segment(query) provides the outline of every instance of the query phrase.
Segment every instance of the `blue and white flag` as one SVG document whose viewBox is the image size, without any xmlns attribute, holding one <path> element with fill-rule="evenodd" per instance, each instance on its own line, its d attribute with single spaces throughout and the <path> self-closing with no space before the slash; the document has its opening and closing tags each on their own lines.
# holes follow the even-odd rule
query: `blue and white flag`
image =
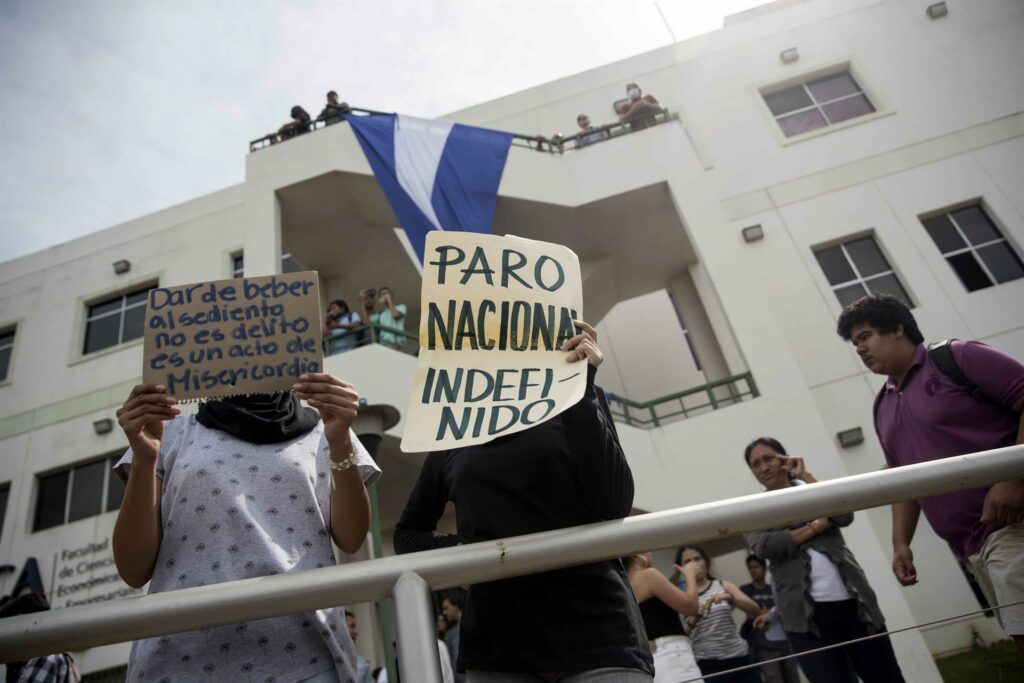
<svg viewBox="0 0 1024 683">
<path fill-rule="evenodd" d="M 425 235 L 432 230 L 454 230 L 486 233 L 491 229 L 499 185 L 513 134 L 436 120 L 429 120 L 394 114 L 347 117 L 374 173 L 421 263 L 424 257 Z"/>
</svg>

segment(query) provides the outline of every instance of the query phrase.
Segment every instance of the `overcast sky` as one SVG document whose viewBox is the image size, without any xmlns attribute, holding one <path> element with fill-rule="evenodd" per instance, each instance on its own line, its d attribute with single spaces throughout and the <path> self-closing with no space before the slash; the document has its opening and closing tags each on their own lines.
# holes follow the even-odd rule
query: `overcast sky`
<svg viewBox="0 0 1024 683">
<path fill-rule="evenodd" d="M 247 143 L 284 123 L 291 105 L 299 103 L 316 116 L 326 90 L 334 88 L 353 106 L 432 117 L 617 60 L 722 27 L 723 16 L 760 4 L 763 0 L 512 1 L 276 2 L 261 1 L 0 0 L 0 262 L 36 251 L 243 181 Z"/>
</svg>

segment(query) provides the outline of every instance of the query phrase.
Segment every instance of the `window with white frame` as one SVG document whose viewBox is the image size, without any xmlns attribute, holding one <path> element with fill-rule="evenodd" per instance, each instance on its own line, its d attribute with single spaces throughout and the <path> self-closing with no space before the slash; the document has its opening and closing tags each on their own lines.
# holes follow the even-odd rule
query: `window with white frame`
<svg viewBox="0 0 1024 683">
<path fill-rule="evenodd" d="M 232 278 L 242 278 L 244 274 L 244 254 L 240 251 L 239 253 L 233 254 L 231 258 L 232 264 Z"/>
<path fill-rule="evenodd" d="M 38 488 L 33 527 L 33 531 L 39 531 L 119 509 L 124 492 L 124 485 L 112 469 L 121 454 L 115 454 L 105 458 L 84 463 L 44 475 L 38 476 Z"/>
<path fill-rule="evenodd" d="M 4 381 L 8 378 L 10 370 L 10 364 L 13 352 L 15 337 L 15 330 L 11 329 L 0 334 L 0 382 Z"/>
<path fill-rule="evenodd" d="M 979 203 L 955 210 L 948 211 L 921 221 L 925 228 L 942 254 L 958 276 L 967 290 L 971 292 L 1024 277 L 1024 266 L 1021 259 Z"/>
<path fill-rule="evenodd" d="M 877 110 L 848 69 L 840 72 L 814 78 L 801 83 L 780 89 L 761 91 L 766 104 L 786 137 L 793 137 L 874 112 Z"/>
<path fill-rule="evenodd" d="M 835 294 L 844 308 L 861 297 L 869 294 L 886 293 L 896 296 L 909 306 L 913 307 L 911 299 L 872 235 L 849 240 L 838 245 L 815 250 L 814 254 Z"/>
<path fill-rule="evenodd" d="M 142 289 L 127 293 L 89 305 L 87 314 L 83 353 L 87 354 L 123 343 L 143 336 L 146 305 L 148 293 L 152 286 L 148 286 Z"/>
</svg>

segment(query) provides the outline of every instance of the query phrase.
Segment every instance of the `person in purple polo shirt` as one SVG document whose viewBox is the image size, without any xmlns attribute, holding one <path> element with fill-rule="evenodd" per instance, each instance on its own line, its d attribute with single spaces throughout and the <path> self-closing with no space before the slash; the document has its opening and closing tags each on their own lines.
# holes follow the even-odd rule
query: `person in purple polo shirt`
<svg viewBox="0 0 1024 683">
<path fill-rule="evenodd" d="M 875 427 L 890 468 L 1024 443 L 1024 365 L 1005 354 L 977 341 L 954 341 L 950 344 L 954 361 L 968 380 L 980 390 L 979 396 L 949 377 L 930 355 L 911 311 L 896 297 L 882 294 L 864 297 L 847 306 L 838 320 L 838 335 L 853 343 L 864 365 L 874 373 L 889 376 L 876 402 Z M 893 504 L 893 570 L 901 585 L 908 586 L 918 582 L 910 544 L 921 512 L 958 557 L 965 559 L 991 605 L 1007 604 L 1024 600 L 1024 479 Z M 1000 622 L 1024 656 L 1024 604 L 999 610 Z"/>
</svg>

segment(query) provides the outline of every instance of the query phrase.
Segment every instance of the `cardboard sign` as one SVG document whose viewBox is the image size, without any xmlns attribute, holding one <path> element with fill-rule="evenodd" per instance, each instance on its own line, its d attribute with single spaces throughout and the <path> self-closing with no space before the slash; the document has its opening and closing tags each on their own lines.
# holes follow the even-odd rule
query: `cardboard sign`
<svg viewBox="0 0 1024 683">
<path fill-rule="evenodd" d="M 181 400 L 221 397 L 240 394 L 289 390 L 299 375 L 308 372 L 320 372 L 323 366 L 321 339 L 322 335 L 317 272 L 308 271 L 281 275 L 223 280 L 150 290 L 145 322 L 143 382 L 166 385 L 169 394 Z"/>
<path fill-rule="evenodd" d="M 582 314 L 582 287 L 578 256 L 564 246 L 519 238 L 460 232 L 432 231 L 427 236 L 424 259 L 420 332 L 420 355 L 401 446 L 405 452 L 420 452 L 485 443 L 499 436 L 524 430 L 558 415 L 581 399 L 586 386 L 587 364 L 583 361 L 568 363 L 568 354 L 559 350 L 565 340 L 578 334 L 571 322 Z"/>
</svg>

